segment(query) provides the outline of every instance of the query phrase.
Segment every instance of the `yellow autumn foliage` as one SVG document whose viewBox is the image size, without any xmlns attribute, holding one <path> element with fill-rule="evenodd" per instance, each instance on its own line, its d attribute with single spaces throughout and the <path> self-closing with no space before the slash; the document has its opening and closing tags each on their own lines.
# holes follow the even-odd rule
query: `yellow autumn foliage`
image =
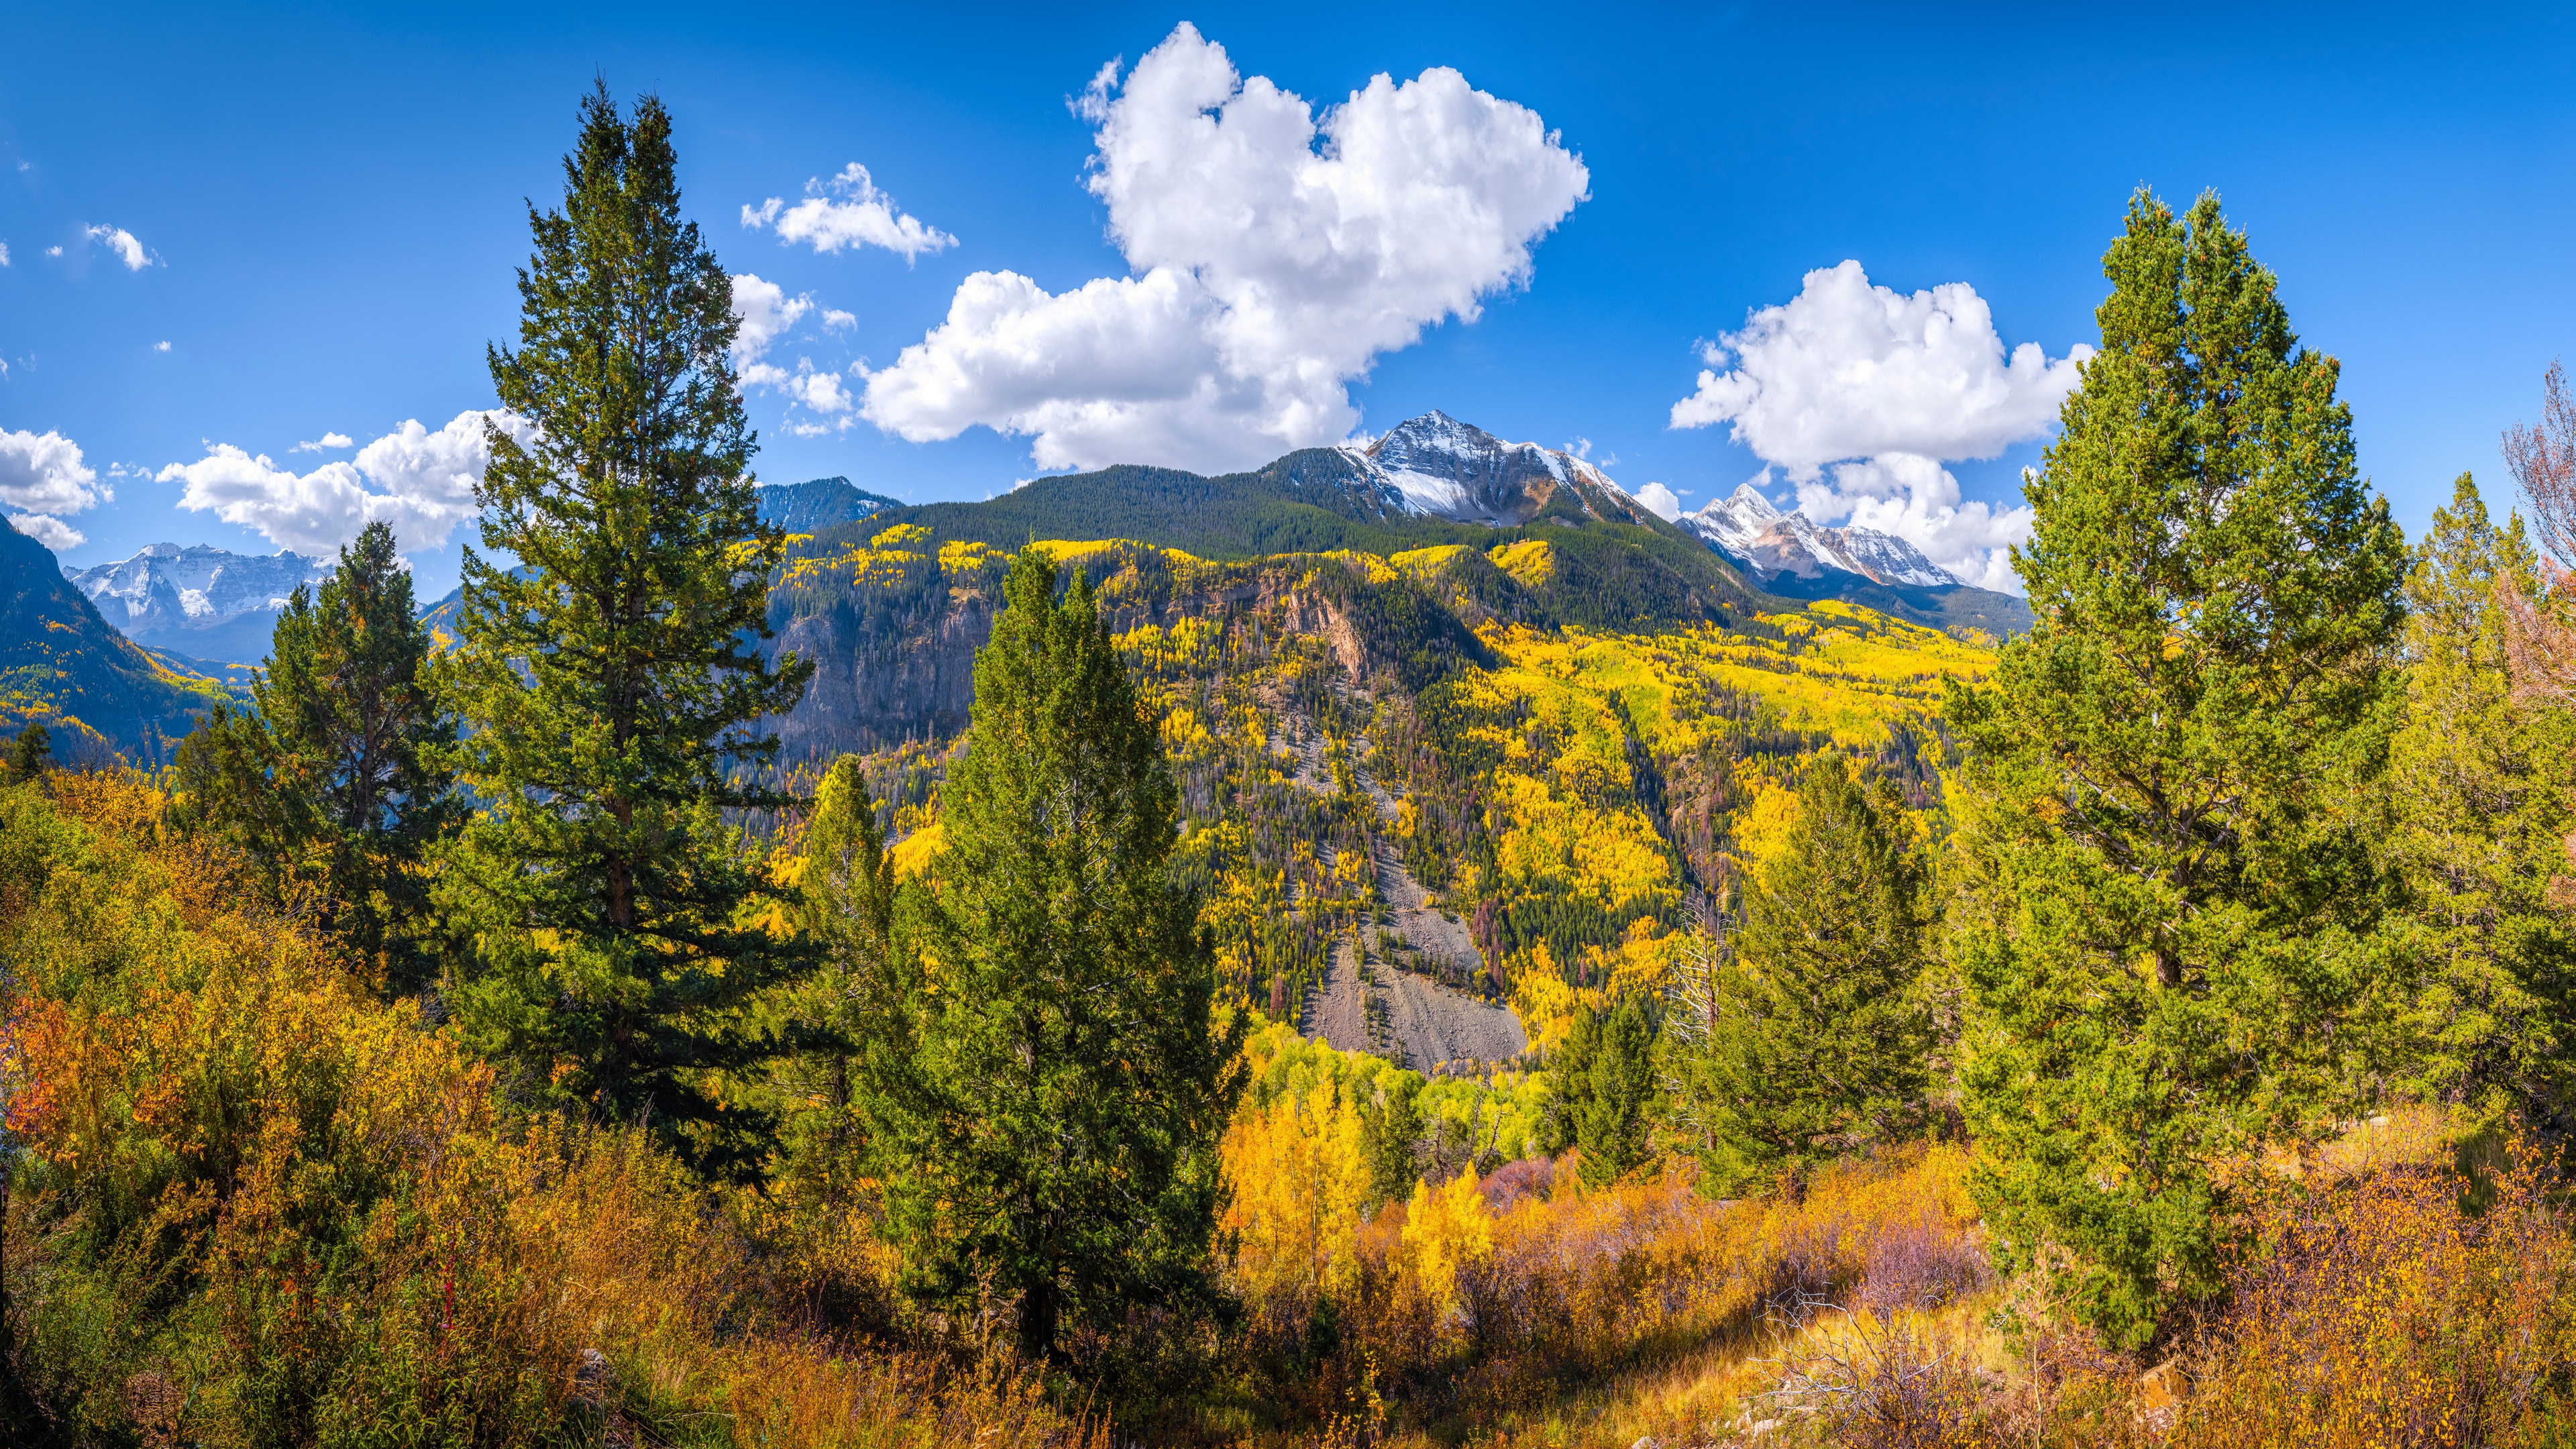
<svg viewBox="0 0 2576 1449">
<path fill-rule="evenodd" d="M 1232 1197 L 1221 1226 L 1237 1238 L 1235 1270 L 1240 1288 L 1253 1302 L 1302 1302 L 1316 1292 L 1346 1294 L 1358 1270 L 1355 1241 L 1368 1184 L 1360 1117 L 1334 1080 L 1326 1079 L 1301 1094 L 1283 1093 L 1266 1108 L 1247 1107 L 1230 1126 L 1220 1148 Z"/>
<path fill-rule="evenodd" d="M 1473 1172 L 1466 1172 L 1435 1188 L 1426 1181 L 1417 1181 L 1401 1233 L 1405 1279 L 1411 1291 L 1444 1316 L 1458 1307 L 1460 1270 L 1491 1258 L 1494 1251 L 1493 1223 Z"/>
</svg>

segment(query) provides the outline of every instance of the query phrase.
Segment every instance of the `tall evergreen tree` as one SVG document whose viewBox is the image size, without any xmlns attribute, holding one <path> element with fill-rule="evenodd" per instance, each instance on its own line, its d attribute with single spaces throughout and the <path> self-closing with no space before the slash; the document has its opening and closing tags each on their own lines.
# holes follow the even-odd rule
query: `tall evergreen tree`
<svg viewBox="0 0 2576 1449">
<path fill-rule="evenodd" d="M 2061 434 L 2028 484 L 2035 534 L 2016 559 L 2037 624 L 2005 648 L 1990 685 L 1953 688 L 1946 712 L 1973 752 L 1958 792 L 1963 892 L 1951 948 L 1972 1000 L 1959 1076 L 1980 1156 L 1973 1180 L 2007 1263 L 2028 1263 L 2046 1240 L 2071 1252 L 2070 1301 L 2123 1343 L 2145 1340 L 2170 1296 L 2210 1290 L 2228 1163 L 2315 1139 L 2365 1098 L 2388 1011 L 2378 929 L 2389 892 L 2367 849 L 2395 692 L 2389 657 L 2402 618 L 2403 537 L 2355 470 L 2348 408 L 2336 399 L 2337 363 L 2297 344 L 2268 273 L 2206 195 L 2181 219 L 2141 191 L 2104 263 L 2114 290 L 2097 312 L 2103 343 L 2061 411 Z"/>
<path fill-rule="evenodd" d="M 520 347 L 490 351 L 490 370 L 502 405 L 534 428 L 525 438 L 496 426 L 479 494 L 483 547 L 516 560 L 514 570 L 467 551 L 458 647 L 442 677 L 469 732 L 459 758 L 483 809 L 453 856 L 449 899 L 477 931 L 485 969 L 459 1001 L 461 1023 L 488 1052 L 521 1063 L 529 1083 L 654 1130 L 708 1171 L 749 1168 L 764 1124 L 728 1107 L 725 1073 L 750 1071 L 781 1050 L 777 1035 L 755 1025 L 755 1004 L 802 969 L 811 950 L 762 931 L 746 909 L 770 889 L 725 812 L 778 808 L 785 798 L 756 782 L 778 747 L 761 725 L 800 698 L 811 664 L 765 661 L 767 579 L 781 556 L 782 534 L 757 520 L 749 433 L 727 355 L 736 333 L 729 278 L 681 213 L 669 114 L 648 96 L 627 123 L 603 86 L 584 102 L 561 212 L 530 212 L 535 255 L 520 275 Z"/>
<path fill-rule="evenodd" d="M 453 723 L 434 699 L 428 676 L 431 643 L 389 525 L 375 521 L 343 549 L 317 595 L 299 585 L 275 626 L 267 667 L 253 684 L 254 712 L 217 708 L 177 751 L 178 822 L 230 843 L 282 900 L 308 890 L 322 924 L 375 962 L 390 989 L 409 992 L 426 985 L 438 966 L 425 863 L 433 846 L 455 830 L 465 809 L 440 754 L 454 738 Z"/>
<path fill-rule="evenodd" d="M 1136 1305 L 1184 1303 L 1208 1291 L 1209 1247 L 1222 1192 L 1216 1144 L 1240 1090 L 1241 1017 L 1224 1029 L 1214 1021 L 1214 965 L 1196 926 L 1197 900 L 1170 875 L 1178 805 L 1154 721 L 1146 716 L 1081 575 L 1059 604 L 1049 556 L 1032 546 L 1014 560 L 990 643 L 978 655 L 969 735 L 942 791 L 943 852 L 934 859 L 924 987 L 891 1002 L 862 1045 L 890 1227 L 903 1246 L 909 1289 L 933 1302 L 982 1305 L 1009 1314 L 1018 1350 L 1031 1358 L 1066 1356 L 1068 1335 L 1115 1333 Z"/>
<path fill-rule="evenodd" d="M 1811 760 L 1797 782 L 1797 813 L 1784 846 L 1753 879 L 1730 953 L 1716 962 L 1704 1030 L 1677 1034 L 1668 1073 L 1694 1084 L 1703 1190 L 1724 1197 L 1775 1185 L 1796 1196 L 1811 1166 L 1870 1141 L 1899 1138 L 1921 1121 L 1933 1039 L 1925 983 L 1929 926 L 1925 868 L 1895 788 L 1885 780 L 1868 786 L 1839 754 Z"/>
<path fill-rule="evenodd" d="M 2506 605 L 2517 597 L 2536 613 L 2542 606 L 2539 560 L 2518 516 L 2496 527 L 2471 477 L 2460 477 L 2450 507 L 2436 511 L 2406 582 L 2406 715 L 2392 745 L 2389 855 L 2408 887 L 2410 932 L 2400 957 L 2421 971 L 2397 1035 L 2410 1046 L 2409 1085 L 2419 1094 L 2458 1105 L 2491 1123 L 2516 1110 L 2562 1115 L 2571 1083 L 2564 1023 L 2576 987 L 2576 937 L 2563 913 L 2576 765 L 2576 716 L 2547 700 L 2517 698 L 2510 672 Z"/>
</svg>

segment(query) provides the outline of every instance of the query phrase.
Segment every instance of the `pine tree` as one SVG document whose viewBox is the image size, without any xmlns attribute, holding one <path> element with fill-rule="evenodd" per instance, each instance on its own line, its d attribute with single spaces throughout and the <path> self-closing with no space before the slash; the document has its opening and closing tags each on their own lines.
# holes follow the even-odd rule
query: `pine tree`
<svg viewBox="0 0 2576 1449">
<path fill-rule="evenodd" d="M 729 277 L 681 215 L 669 114 L 649 96 L 626 123 L 603 86 L 586 100 L 561 212 L 530 212 L 535 256 L 520 274 L 520 347 L 490 351 L 490 370 L 502 405 L 535 428 L 526 444 L 496 426 L 480 491 L 483 547 L 516 560 L 513 570 L 468 551 L 457 649 L 442 677 L 469 732 L 459 758 L 483 810 L 452 857 L 448 896 L 478 933 L 484 969 L 457 1003 L 469 1039 L 519 1065 L 531 1087 L 649 1127 L 707 1171 L 744 1171 L 761 1150 L 758 1114 L 731 1110 L 726 1074 L 752 1072 L 782 1049 L 777 1035 L 755 1024 L 756 1004 L 805 968 L 811 948 L 771 938 L 746 910 L 770 890 L 727 813 L 778 808 L 786 798 L 756 783 L 778 747 L 760 723 L 795 704 L 812 667 L 791 657 L 770 668 L 757 647 L 768 636 L 766 581 L 781 556 L 782 534 L 757 520 L 749 433 L 727 356 L 736 330 Z"/>
<path fill-rule="evenodd" d="M 1548 1058 L 1550 1098 L 1536 1138 L 1541 1151 L 1552 1154 L 1579 1147 L 1578 1172 L 1585 1184 L 1597 1186 L 1618 1180 L 1653 1158 L 1646 1114 L 1655 1094 L 1653 1027 L 1636 1001 L 1625 1001 L 1606 1011 L 1579 1011 L 1567 1037 Z"/>
<path fill-rule="evenodd" d="M 1866 785 L 1842 756 L 1812 759 L 1798 779 L 1796 814 L 1787 839 L 1750 885 L 1731 954 L 1716 963 L 1709 1018 L 1699 1041 L 1675 1048 L 1698 1058 L 1676 1068 L 1702 1085 L 1698 1154 L 1704 1192 L 1723 1197 L 1775 1186 L 1796 1197 L 1813 1165 L 1871 1142 L 1899 1139 L 1919 1124 L 1928 1085 L 1927 1057 L 1934 1044 L 1925 986 L 1928 920 L 1925 868 L 1893 784 Z"/>
<path fill-rule="evenodd" d="M 465 808 L 440 757 L 455 729 L 432 695 L 427 672 L 432 645 L 389 526 L 376 521 L 340 551 L 336 567 L 316 595 L 299 585 L 274 628 L 268 665 L 253 685 L 254 712 L 217 708 L 177 751 L 178 823 L 227 842 L 283 902 L 309 890 L 320 924 L 360 952 L 398 993 L 426 986 L 438 965 L 425 862 L 432 848 L 456 829 Z"/>
<path fill-rule="evenodd" d="M 907 1017 L 871 1030 L 870 1116 L 886 1127 L 878 1148 L 890 1229 L 903 1247 L 909 1290 L 935 1303 L 984 1305 L 1010 1314 L 1018 1351 L 1031 1358 L 1065 1358 L 1068 1333 L 1102 1341 L 1140 1304 L 1186 1305 L 1208 1293 L 1209 1246 L 1222 1194 L 1217 1143 L 1240 1089 L 1242 1018 L 1221 1029 L 1214 1019 L 1215 967 L 1196 926 L 1197 897 L 1171 879 L 1178 801 L 1159 743 L 1080 574 L 1059 604 L 1054 564 L 1034 545 L 1014 560 L 990 643 L 978 655 L 969 735 L 941 793 L 945 850 L 934 860 L 924 988 L 909 997 Z"/>
<path fill-rule="evenodd" d="M 9 768 L 11 777 L 15 782 L 26 782 L 39 776 L 50 766 L 51 750 L 49 733 L 40 723 L 30 722 L 14 737 Z"/>
<path fill-rule="evenodd" d="M 2459 1105 L 2492 1124 L 2517 1109 L 2562 1114 L 2571 1084 L 2563 1026 L 2576 986 L 2576 944 L 2551 883 L 2568 869 L 2564 839 L 2576 823 L 2567 784 L 2576 777 L 2576 717 L 2546 701 L 2516 698 L 2510 671 L 2505 603 L 2517 596 L 2537 612 L 2542 596 L 2539 560 L 2518 516 L 2495 527 L 2472 479 L 2463 474 L 2450 507 L 2436 511 L 2407 580 L 2405 719 L 2392 744 L 2390 777 L 2394 819 L 2387 852 L 2408 888 L 2407 938 L 2398 956 L 2421 970 L 2396 1034 L 2411 1046 L 2407 1085 L 2417 1094 Z"/>
<path fill-rule="evenodd" d="M 1587 1065 L 1585 1086 L 1576 1116 L 1575 1144 L 1579 1147 L 1578 1174 L 1585 1184 L 1599 1187 L 1626 1177 L 1653 1160 L 1645 1116 L 1653 1097 L 1653 1028 L 1637 1000 L 1627 1000 L 1603 1018 Z"/>
<path fill-rule="evenodd" d="M 1364 1103 L 1361 1109 L 1363 1155 L 1370 1168 L 1368 1203 L 1372 1206 L 1408 1198 L 1421 1176 L 1419 1152 L 1427 1129 L 1419 1098 L 1425 1080 L 1411 1072 L 1390 1072 L 1380 1082 L 1380 1100 Z"/>
<path fill-rule="evenodd" d="M 2212 1289 L 2229 1162 L 2310 1141 L 2360 1106 L 2385 1046 L 2373 1029 L 2389 1015 L 2380 923 L 2389 892 L 2367 849 L 2393 707 L 2403 537 L 2355 470 L 2348 408 L 2336 399 L 2337 363 L 2297 344 L 2268 273 L 2206 195 L 2182 219 L 2141 191 L 2104 263 L 2114 291 L 2097 312 L 2103 343 L 2061 411 L 2061 434 L 2028 484 L 2035 533 L 2016 559 L 2037 625 L 2005 648 L 1990 685 L 1954 688 L 1945 709 L 1973 754 L 1956 791 L 1963 875 L 1952 951 L 1971 998 L 1959 1077 L 1979 1159 L 1973 1180 L 2007 1266 L 2029 1265 L 2045 1240 L 2070 1252 L 2069 1301 L 2122 1343 L 2144 1342 L 2170 1298 Z"/>
<path fill-rule="evenodd" d="M 779 1067 L 777 1085 L 785 1102 L 779 1152 L 763 1188 L 774 1204 L 812 1215 L 811 1227 L 827 1238 L 865 1225 L 853 1215 L 862 1183 L 876 1172 L 869 1153 L 880 1132 L 873 1108 L 883 1100 L 870 1084 L 900 1086 L 910 1070 L 914 1042 L 907 1028 L 914 995 L 921 989 L 920 956 L 911 946 L 917 923 L 897 916 L 906 904 L 882 838 L 859 757 L 846 755 L 835 762 L 818 789 L 806 827 L 788 917 L 798 935 L 816 945 L 822 959 L 785 1005 L 791 1054 Z"/>
</svg>

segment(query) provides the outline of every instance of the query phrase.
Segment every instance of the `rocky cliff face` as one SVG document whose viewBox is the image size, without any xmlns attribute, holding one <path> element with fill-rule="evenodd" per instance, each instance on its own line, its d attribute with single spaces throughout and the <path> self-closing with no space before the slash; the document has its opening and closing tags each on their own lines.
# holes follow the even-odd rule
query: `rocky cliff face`
<svg viewBox="0 0 2576 1449">
<path fill-rule="evenodd" d="M 782 763 L 824 763 L 841 753 L 881 750 L 909 741 L 937 742 L 961 734 L 970 718 L 975 653 L 990 637 L 999 600 L 1001 568 L 989 564 L 977 570 L 937 568 L 896 596 L 869 599 L 857 593 L 828 607 L 774 613 L 770 657 L 792 651 L 819 664 L 801 702 L 777 723 Z M 1452 617 L 1389 620 L 1373 605 L 1392 587 L 1343 562 L 1300 555 L 1198 567 L 1177 575 L 1161 551 L 1127 544 L 1098 549 L 1081 558 L 1112 631 L 1122 633 L 1150 624 L 1168 631 L 1190 619 L 1253 618 L 1262 631 L 1320 639 L 1346 675 L 1357 682 L 1387 669 L 1401 673 L 1426 650 L 1471 653 L 1480 647 Z"/>
</svg>

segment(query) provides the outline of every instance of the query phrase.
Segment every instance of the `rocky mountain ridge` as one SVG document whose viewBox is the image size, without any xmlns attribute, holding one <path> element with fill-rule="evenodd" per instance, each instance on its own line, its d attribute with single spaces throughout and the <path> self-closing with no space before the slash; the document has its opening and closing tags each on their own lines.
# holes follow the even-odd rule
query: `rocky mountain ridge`
<svg viewBox="0 0 2576 1449">
<path fill-rule="evenodd" d="M 1963 586 L 1964 581 L 1935 564 L 1906 540 L 1861 526 L 1827 527 L 1814 523 L 1800 511 L 1782 512 L 1748 482 L 1728 496 L 1676 520 L 1744 570 L 1757 583 L 1766 583 L 1784 573 L 1806 580 L 1818 579 L 1827 569 L 1857 574 L 1883 585 L 1941 588 Z"/>
<path fill-rule="evenodd" d="M 332 562 L 285 551 L 266 556 L 242 555 L 215 547 L 154 543 L 127 559 L 62 573 L 112 625 L 137 643 L 168 649 L 196 658 L 248 663 L 265 657 L 275 622 L 297 586 L 317 587 L 331 572 Z"/>
</svg>

